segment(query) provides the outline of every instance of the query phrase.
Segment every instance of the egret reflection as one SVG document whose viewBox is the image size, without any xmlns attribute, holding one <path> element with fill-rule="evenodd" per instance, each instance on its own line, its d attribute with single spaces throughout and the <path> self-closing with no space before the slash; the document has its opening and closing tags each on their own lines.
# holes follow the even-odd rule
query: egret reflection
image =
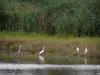
<svg viewBox="0 0 100 75">
<path fill-rule="evenodd" d="M 87 62 L 87 58 L 85 58 L 85 64 L 89 64 Z"/>
<path fill-rule="evenodd" d="M 40 64 L 44 64 L 44 57 L 40 55 L 39 54 L 39 58 Z"/>
<path fill-rule="evenodd" d="M 13 63 L 15 63 L 20 64 L 20 60 L 16 59 L 13 59 Z"/>
</svg>

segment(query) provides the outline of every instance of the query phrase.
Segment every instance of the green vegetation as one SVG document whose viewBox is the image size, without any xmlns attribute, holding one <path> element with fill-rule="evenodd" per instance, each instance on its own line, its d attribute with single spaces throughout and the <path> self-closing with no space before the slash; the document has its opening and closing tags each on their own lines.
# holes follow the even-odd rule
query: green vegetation
<svg viewBox="0 0 100 75">
<path fill-rule="evenodd" d="M 10 52 L 11 54 L 14 53 L 20 44 L 24 46 L 22 48 L 25 53 L 28 53 L 33 55 L 37 55 L 40 50 L 41 50 L 44 45 L 45 47 L 45 54 L 50 55 L 60 55 L 67 56 L 65 55 L 72 56 L 75 54 L 77 45 L 79 48 L 80 46 L 81 53 L 83 53 L 85 47 L 88 47 L 89 51 L 88 53 L 88 57 L 95 57 L 100 58 L 100 46 L 99 48 L 100 42 L 100 37 L 99 39 L 100 33 L 100 1 L 98 0 L 1 0 L 0 5 L 0 48 L 0 52 L 8 52 L 9 55 L 9 52 L 7 51 L 9 47 L 10 48 Z M 1 59 L 2 59 L 2 54 L 0 55 Z M 5 58 L 8 56 L 4 56 Z M 29 56 L 32 57 L 34 56 Z M 25 58 L 20 58 L 23 59 Z"/>
<path fill-rule="evenodd" d="M 50 35 L 59 35 L 63 34 L 65 36 L 71 35 L 72 36 L 100 36 L 100 20 L 99 22 L 100 16 L 100 8 L 99 10 L 100 5 L 100 1 L 98 0 L 1 0 L 0 5 L 0 31 L 7 31 L 12 32 L 14 31 L 19 32 L 17 31 L 24 32 L 29 32 L 42 33 Z"/>
</svg>

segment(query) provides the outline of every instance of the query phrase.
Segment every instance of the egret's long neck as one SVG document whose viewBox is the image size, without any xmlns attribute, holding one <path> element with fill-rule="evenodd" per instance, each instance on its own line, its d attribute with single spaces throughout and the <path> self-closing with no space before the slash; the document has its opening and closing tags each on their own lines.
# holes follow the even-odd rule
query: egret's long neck
<svg viewBox="0 0 100 75">
<path fill-rule="evenodd" d="M 43 49 L 44 51 L 44 46 Z"/>
<path fill-rule="evenodd" d="M 19 48 L 19 53 L 20 51 L 20 46 Z"/>
</svg>

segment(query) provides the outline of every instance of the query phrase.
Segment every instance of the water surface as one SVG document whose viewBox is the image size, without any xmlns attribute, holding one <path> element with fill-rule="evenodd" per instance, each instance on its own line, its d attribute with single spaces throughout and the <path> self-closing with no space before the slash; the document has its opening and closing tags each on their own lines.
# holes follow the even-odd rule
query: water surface
<svg viewBox="0 0 100 75">
<path fill-rule="evenodd" d="M 53 64 L 12 64 L 8 63 L 4 64 L 6 63 L 1 63 L 0 66 L 0 75 L 100 75 L 100 65 L 59 65 L 55 64 L 57 65 Z"/>
<path fill-rule="evenodd" d="M 37 59 L 33 61 L 34 60 L 26 61 L 28 60 L 24 61 L 26 60 L 23 61 L 19 59 L 14 59 L 14 61 L 7 63 L 9 62 L 5 62 L 1 61 L 0 66 L 0 75 L 100 75 L 100 64 L 99 66 L 100 60 L 93 58 L 95 59 L 91 59 L 83 57 L 48 57 L 38 56 L 38 59 Z"/>
</svg>

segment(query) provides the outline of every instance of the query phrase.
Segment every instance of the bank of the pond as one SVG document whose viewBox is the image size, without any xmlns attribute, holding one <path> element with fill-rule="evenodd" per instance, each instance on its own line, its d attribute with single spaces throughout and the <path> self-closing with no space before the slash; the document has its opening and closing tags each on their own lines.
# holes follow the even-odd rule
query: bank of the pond
<svg viewBox="0 0 100 75">
<path fill-rule="evenodd" d="M 88 54 L 85 56 L 90 57 L 94 57 L 99 58 L 100 56 L 100 38 L 95 38 L 97 37 L 92 38 L 86 37 L 81 38 L 75 37 L 77 38 L 73 37 L 67 37 L 67 38 L 59 36 L 49 36 L 42 34 L 44 35 L 40 34 L 36 34 L 34 33 L 28 34 L 20 32 L 22 33 L 18 33 L 18 32 L 13 33 L 9 32 L 11 33 L 7 32 L 0 32 L 0 52 L 4 52 L 7 53 L 12 54 L 16 51 L 18 50 L 18 46 L 21 45 L 22 45 L 21 51 L 23 52 L 21 53 L 28 53 L 30 56 L 30 54 L 34 55 L 38 55 L 39 51 L 41 50 L 44 45 L 45 49 L 44 55 L 48 55 L 61 56 L 74 56 L 76 52 L 76 47 L 79 47 L 80 49 L 80 53 L 84 53 L 85 46 L 86 47 L 88 48 Z"/>
</svg>

